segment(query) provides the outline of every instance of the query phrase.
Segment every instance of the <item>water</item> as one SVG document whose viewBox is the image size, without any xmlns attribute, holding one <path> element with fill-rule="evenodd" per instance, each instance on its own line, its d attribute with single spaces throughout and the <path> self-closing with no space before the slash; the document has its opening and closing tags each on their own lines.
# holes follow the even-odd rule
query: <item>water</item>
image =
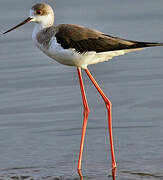
<svg viewBox="0 0 163 180">
<path fill-rule="evenodd" d="M 76 171 L 82 122 L 82 104 L 77 74 L 75 68 L 63 66 L 50 59 L 41 53 L 33 44 L 31 40 L 32 24 L 28 24 L 0 38 L 0 157 L 0 180 L 21 179 L 25 180 L 79 179 L 78 175 Z M 163 113 L 162 109 L 163 103 L 163 60 L 162 47 L 151 48 L 115 58 L 109 62 L 99 64 L 90 66 L 92 73 L 112 102 L 113 106 L 113 128 L 116 158 L 118 166 L 117 171 L 117 180 L 158 179 L 163 179 L 163 165 L 162 161 L 163 153 Z M 163 13 L 162 9 L 163 5 L 163 0 L 152 1 L 154 0 L 134 1 L 124 0 L 123 2 L 111 0 L 110 1 L 104 0 L 99 1 L 91 0 L 88 1 L 84 0 L 79 2 L 74 0 L 68 1 L 49 1 L 50 4 L 55 4 L 56 18 L 56 24 L 63 23 L 71 23 L 84 25 L 91 28 L 95 28 L 109 34 L 129 39 L 145 41 L 158 41 L 163 42 L 163 25 L 162 21 Z M 107 125 L 107 120 L 105 107 L 100 97 L 86 76 L 83 71 L 83 74 L 91 112 L 89 117 L 85 148 L 83 160 L 83 171 L 84 179 L 111 179 L 111 163 Z M 16 0 L 12 2 L 8 0 L 1 1 L 0 9 L 1 31 L 4 31 L 20 22 L 28 16 L 28 10 L 36 1 L 29 0 L 25 1 Z"/>
</svg>

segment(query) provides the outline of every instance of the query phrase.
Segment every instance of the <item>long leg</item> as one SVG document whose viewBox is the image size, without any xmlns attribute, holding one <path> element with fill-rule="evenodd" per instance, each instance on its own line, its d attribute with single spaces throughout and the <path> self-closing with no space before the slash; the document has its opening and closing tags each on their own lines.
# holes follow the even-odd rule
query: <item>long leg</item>
<svg viewBox="0 0 163 180">
<path fill-rule="evenodd" d="M 111 150 L 112 164 L 112 168 L 114 169 L 116 168 L 116 164 L 114 152 L 113 138 L 112 131 L 112 113 L 111 115 L 112 111 L 112 105 L 110 101 L 106 96 L 99 86 L 94 78 L 91 74 L 89 70 L 87 69 L 85 69 L 85 71 L 92 82 L 97 90 L 100 94 L 104 101 L 105 102 L 108 113 L 108 122 L 109 130 L 110 142 Z"/>
<path fill-rule="evenodd" d="M 84 113 L 84 117 L 82 129 L 81 139 L 80 146 L 80 150 L 78 163 L 78 167 L 77 167 L 79 175 L 81 175 L 81 170 L 80 172 L 81 168 L 82 157 L 84 142 L 85 136 L 87 124 L 88 116 L 90 111 L 88 105 L 86 96 L 83 82 L 82 78 L 81 69 L 82 68 L 77 68 L 79 80 L 81 91 L 83 103 L 84 110 L 83 115 Z"/>
</svg>

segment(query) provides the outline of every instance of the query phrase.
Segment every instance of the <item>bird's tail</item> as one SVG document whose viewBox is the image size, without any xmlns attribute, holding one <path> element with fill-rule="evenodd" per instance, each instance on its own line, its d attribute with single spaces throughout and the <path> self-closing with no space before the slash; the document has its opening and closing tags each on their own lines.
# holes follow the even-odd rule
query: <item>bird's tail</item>
<svg viewBox="0 0 163 180">
<path fill-rule="evenodd" d="M 145 43 L 144 41 L 144 43 L 145 47 L 149 47 L 158 46 L 163 46 L 163 43 L 158 43 L 156 42 L 152 43 L 154 42 L 149 42 Z"/>
<path fill-rule="evenodd" d="M 163 46 L 163 43 L 151 42 L 144 42 L 132 41 L 135 42 L 135 45 L 140 48 L 147 47 L 152 47 L 159 46 Z"/>
</svg>

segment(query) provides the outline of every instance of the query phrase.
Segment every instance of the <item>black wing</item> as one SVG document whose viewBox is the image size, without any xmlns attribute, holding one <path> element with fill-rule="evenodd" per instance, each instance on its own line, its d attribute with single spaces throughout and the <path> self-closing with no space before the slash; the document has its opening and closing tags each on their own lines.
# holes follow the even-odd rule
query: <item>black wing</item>
<svg viewBox="0 0 163 180">
<path fill-rule="evenodd" d="M 142 42 L 127 40 L 107 35 L 97 31 L 86 28 L 81 26 L 69 24 L 62 24 L 57 27 L 58 29 L 57 33 L 55 35 L 58 43 L 65 49 L 73 48 L 78 52 L 82 53 L 90 51 L 102 52 L 120 50 L 127 49 L 140 48 L 154 46 L 162 46 L 163 44 L 157 43 Z"/>
</svg>

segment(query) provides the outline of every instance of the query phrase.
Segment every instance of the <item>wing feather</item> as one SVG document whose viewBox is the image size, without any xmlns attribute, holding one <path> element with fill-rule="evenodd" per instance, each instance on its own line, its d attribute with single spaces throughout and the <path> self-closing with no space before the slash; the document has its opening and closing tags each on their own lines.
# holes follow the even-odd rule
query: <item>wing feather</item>
<svg viewBox="0 0 163 180">
<path fill-rule="evenodd" d="M 70 24 L 62 24 L 58 26 L 57 27 L 57 31 L 55 35 L 58 43 L 60 43 L 62 47 L 66 49 L 71 48 L 73 48 L 78 52 L 82 53 L 90 51 L 94 51 L 100 53 L 100 52 L 113 51 L 129 49 L 141 48 L 146 47 L 163 45 L 163 44 L 157 43 L 141 42 L 128 40 L 115 37 L 104 34 L 101 32 L 97 31 L 81 26 Z"/>
</svg>

